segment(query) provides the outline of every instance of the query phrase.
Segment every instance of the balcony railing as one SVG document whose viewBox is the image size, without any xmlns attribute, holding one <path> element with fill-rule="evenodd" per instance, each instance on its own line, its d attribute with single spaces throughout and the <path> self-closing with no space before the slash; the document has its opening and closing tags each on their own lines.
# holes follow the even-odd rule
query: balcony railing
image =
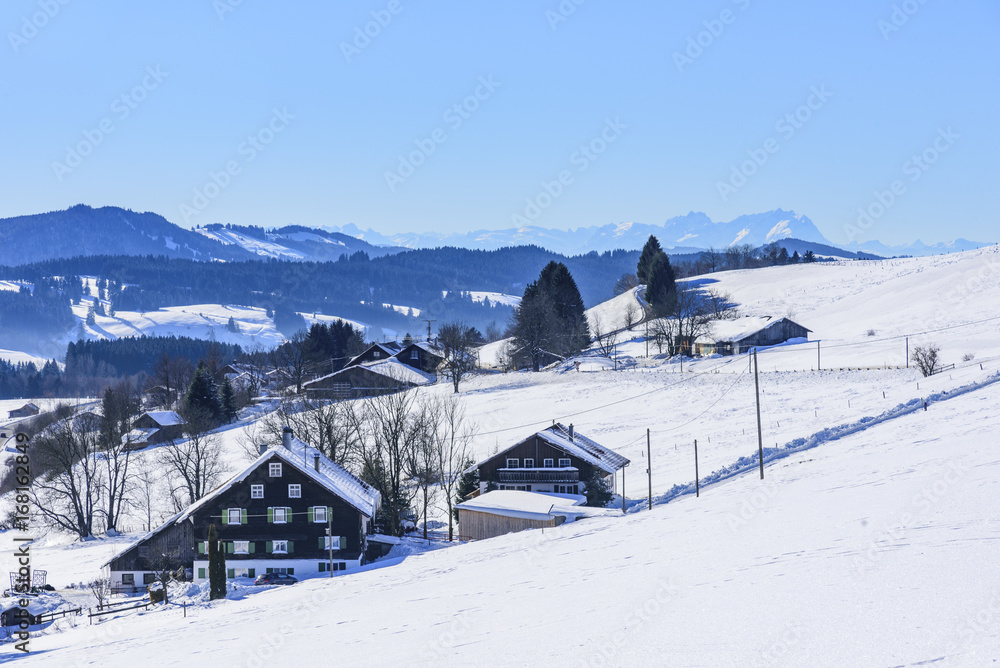
<svg viewBox="0 0 1000 668">
<path fill-rule="evenodd" d="M 575 468 L 525 468 L 521 469 L 502 469 L 498 471 L 500 483 L 544 483 L 548 482 L 559 483 L 572 483 L 579 482 L 579 470 Z"/>
</svg>

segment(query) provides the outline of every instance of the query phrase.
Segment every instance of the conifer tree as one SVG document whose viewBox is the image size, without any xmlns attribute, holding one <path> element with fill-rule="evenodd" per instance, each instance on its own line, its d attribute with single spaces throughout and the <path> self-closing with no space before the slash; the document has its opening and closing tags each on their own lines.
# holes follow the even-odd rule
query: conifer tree
<svg viewBox="0 0 1000 668">
<path fill-rule="evenodd" d="M 655 257 L 663 252 L 659 242 L 652 234 L 650 236 L 643 248 L 637 267 L 636 274 L 640 284 L 644 285 L 648 285 L 652 263 Z"/>
<path fill-rule="evenodd" d="M 610 487 L 599 469 L 594 467 L 585 487 L 586 505 L 589 506 L 602 508 L 606 507 L 613 497 Z"/>
<path fill-rule="evenodd" d="M 222 409 L 215 382 L 204 363 L 200 363 L 191 381 L 184 399 L 184 405 L 187 412 L 192 415 L 202 416 L 210 420 L 219 421 L 222 416 Z"/>
<path fill-rule="evenodd" d="M 646 299 L 656 314 L 660 317 L 668 315 L 673 311 L 677 300 L 677 291 L 675 275 L 667 254 L 660 252 L 653 260 L 650 267 L 646 295 Z"/>
<path fill-rule="evenodd" d="M 214 523 L 210 524 L 208 538 L 208 571 L 210 586 L 210 600 L 224 599 L 226 595 L 226 565 L 224 553 L 221 552 L 216 527 Z"/>
<path fill-rule="evenodd" d="M 219 400 L 222 419 L 227 423 L 232 423 L 236 418 L 238 413 L 236 403 L 236 396 L 232 385 L 230 379 L 225 377 L 219 391 Z"/>
</svg>

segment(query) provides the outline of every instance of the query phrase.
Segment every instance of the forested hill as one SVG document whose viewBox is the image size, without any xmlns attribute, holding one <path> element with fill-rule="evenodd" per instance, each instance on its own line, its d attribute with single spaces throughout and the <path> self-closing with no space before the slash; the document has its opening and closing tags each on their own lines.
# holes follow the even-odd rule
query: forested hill
<svg viewBox="0 0 1000 668">
<path fill-rule="evenodd" d="M 4 249 L 4 262 L 19 265 L 51 259 L 95 254 L 130 255 L 162 255 L 166 257 L 229 261 L 251 259 L 254 254 L 236 245 L 227 245 L 198 233 L 181 228 L 155 213 L 139 213 L 115 207 L 92 208 L 85 205 L 78 205 L 66 210 L 4 219 L 0 220 L 0 244 Z"/>
<path fill-rule="evenodd" d="M 284 304 L 300 311 L 317 311 L 349 318 L 366 319 L 361 302 L 381 308 L 382 304 L 403 305 L 431 312 L 432 317 L 442 316 L 455 294 L 466 291 L 491 291 L 521 296 L 527 283 L 533 280 L 550 260 L 562 261 L 570 269 L 588 307 L 612 297 L 614 283 L 622 274 L 634 271 L 639 252 L 617 251 L 567 258 L 537 247 L 518 247 L 487 251 L 447 248 L 409 251 L 395 255 L 371 259 L 361 252 L 334 262 L 289 262 L 276 260 L 209 263 L 155 256 L 136 257 L 107 255 L 53 260 L 15 267 L 0 267 L 0 278 L 36 281 L 47 276 L 96 276 L 114 281 L 125 288 L 111 297 L 118 310 L 154 310 L 159 307 L 203 303 L 238 304 L 256 306 Z"/>
</svg>

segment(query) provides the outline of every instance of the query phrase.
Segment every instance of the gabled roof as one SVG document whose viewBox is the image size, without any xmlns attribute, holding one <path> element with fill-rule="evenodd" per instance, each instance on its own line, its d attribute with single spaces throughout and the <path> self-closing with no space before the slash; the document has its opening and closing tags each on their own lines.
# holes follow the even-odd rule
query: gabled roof
<svg viewBox="0 0 1000 668">
<path fill-rule="evenodd" d="M 403 348 L 400 352 L 410 347 L 417 347 L 432 355 L 443 358 L 445 357 L 444 352 L 440 349 L 432 345 L 428 342 L 415 342 Z"/>
<path fill-rule="evenodd" d="M 630 460 L 615 452 L 576 432 L 571 440 L 568 428 L 558 423 L 533 435 L 542 439 L 554 446 L 593 465 L 610 474 L 630 464 Z M 493 455 L 479 464 L 501 455 L 527 440 L 523 439 L 498 453 Z"/>
<path fill-rule="evenodd" d="M 752 336 L 783 321 L 798 325 L 786 317 L 772 318 L 771 316 L 757 317 L 750 316 L 731 320 L 718 320 L 711 323 L 709 334 L 698 337 L 697 342 L 702 343 L 736 343 Z M 813 331 L 803 327 L 808 332 Z"/>
<path fill-rule="evenodd" d="M 378 492 L 315 449 L 299 439 L 293 437 L 290 450 L 280 445 L 269 449 L 262 454 L 248 466 L 204 497 L 184 510 L 178 517 L 176 523 L 181 522 L 234 486 L 243 481 L 254 471 L 265 462 L 276 456 L 342 499 L 361 513 L 371 518 L 380 504 L 380 496 Z M 320 457 L 320 471 L 316 471 L 313 464 L 314 458 L 317 453 Z"/>
<path fill-rule="evenodd" d="M 404 364 L 394 357 L 386 360 L 376 361 L 347 367 L 331 374 L 315 379 L 303 384 L 303 388 L 307 389 L 312 385 L 335 378 L 339 375 L 345 375 L 360 368 L 382 376 L 391 381 L 413 385 L 426 385 L 434 382 L 435 378 L 431 375 Z"/>
<path fill-rule="evenodd" d="M 186 424 L 184 419 L 180 415 L 173 411 L 148 411 L 143 415 L 150 417 L 154 422 L 162 427 Z"/>
<path fill-rule="evenodd" d="M 580 505 L 586 500 L 583 496 L 558 495 L 534 492 L 503 490 L 495 490 L 456 505 L 460 509 L 531 520 L 546 520 L 558 515 L 571 520 L 589 514 L 595 509 L 589 509 Z"/>
<path fill-rule="evenodd" d="M 358 364 L 358 360 L 373 350 L 378 350 L 384 353 L 387 358 L 393 357 L 400 352 L 403 348 L 401 344 L 394 341 L 389 342 L 375 342 L 368 346 L 363 352 L 349 360 L 348 367 Z"/>
</svg>

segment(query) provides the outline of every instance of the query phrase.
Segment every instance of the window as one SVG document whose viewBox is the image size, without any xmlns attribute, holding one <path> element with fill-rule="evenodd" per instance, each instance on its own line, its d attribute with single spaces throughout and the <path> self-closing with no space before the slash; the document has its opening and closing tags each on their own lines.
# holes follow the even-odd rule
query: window
<svg viewBox="0 0 1000 668">
<path fill-rule="evenodd" d="M 320 506 L 313 508 L 313 521 L 317 523 L 323 523 L 327 522 L 327 507 Z"/>
<path fill-rule="evenodd" d="M 288 487 L 288 498 L 301 498 L 301 484 L 290 484 Z"/>
<path fill-rule="evenodd" d="M 287 508 L 273 508 L 273 523 L 287 523 Z"/>
<path fill-rule="evenodd" d="M 234 554 L 249 554 L 250 550 L 249 541 L 234 541 Z"/>
<path fill-rule="evenodd" d="M 147 585 L 151 584 L 156 581 L 156 575 L 153 573 L 143 573 L 143 584 Z"/>
<path fill-rule="evenodd" d="M 264 484 L 251 484 L 251 499 L 263 499 L 264 497 L 263 492 Z"/>
<path fill-rule="evenodd" d="M 123 573 L 122 576 L 122 585 L 134 585 L 134 574 L 128 573 Z"/>
<path fill-rule="evenodd" d="M 347 549 L 347 538 L 342 536 L 340 537 L 333 537 L 332 549 L 335 550 Z M 319 536 L 319 542 L 321 549 L 328 551 L 331 549 L 331 536 Z"/>
<path fill-rule="evenodd" d="M 277 540 L 273 542 L 273 546 L 272 553 L 288 553 L 288 541 L 284 540 Z"/>
<path fill-rule="evenodd" d="M 323 562 L 319 562 L 318 565 L 318 572 L 322 573 L 326 572 L 327 563 Z"/>
<path fill-rule="evenodd" d="M 198 568 L 198 579 L 205 579 L 206 577 L 206 569 L 204 568 Z"/>
<path fill-rule="evenodd" d="M 506 463 L 506 468 L 510 469 L 513 468 L 515 469 L 519 467 L 519 458 L 507 458 Z"/>
<path fill-rule="evenodd" d="M 560 458 L 559 461 L 559 467 L 566 468 L 571 467 L 571 460 L 568 458 Z"/>
<path fill-rule="evenodd" d="M 233 577 L 250 577 L 248 568 L 235 568 L 231 570 L 235 571 Z"/>
<path fill-rule="evenodd" d="M 373 351 L 373 358 L 377 358 L 376 359 L 381 357 L 381 351 L 377 350 Z"/>
<path fill-rule="evenodd" d="M 415 361 L 419 360 L 419 350 L 415 349 L 411 351 L 410 359 Z"/>
<path fill-rule="evenodd" d="M 227 509 L 227 524 L 241 524 L 243 519 L 244 511 L 237 508 Z"/>
<path fill-rule="evenodd" d="M 524 468 L 534 468 L 535 464 L 535 462 L 533 458 L 525 458 L 524 461 Z"/>
<path fill-rule="evenodd" d="M 543 461 L 543 466 L 547 468 L 551 468 L 554 467 L 554 459 L 550 458 L 545 458 Z"/>
<path fill-rule="evenodd" d="M 281 477 L 282 473 L 282 463 L 270 463 L 269 466 L 269 477 Z"/>
</svg>

